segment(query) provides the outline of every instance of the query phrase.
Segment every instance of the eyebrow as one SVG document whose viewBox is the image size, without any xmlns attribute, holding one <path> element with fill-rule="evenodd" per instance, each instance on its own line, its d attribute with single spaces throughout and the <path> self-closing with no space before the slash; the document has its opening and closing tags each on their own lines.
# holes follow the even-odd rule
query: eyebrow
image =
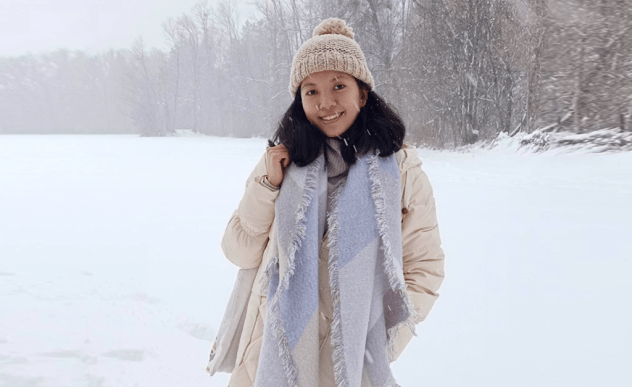
<svg viewBox="0 0 632 387">
<path fill-rule="evenodd" d="M 334 76 L 331 80 L 330 82 L 339 81 L 342 79 L 343 80 L 347 80 L 350 76 L 346 74 L 342 74 L 339 76 Z"/>
<path fill-rule="evenodd" d="M 335 76 L 329 81 L 332 83 L 338 81 L 339 81 L 342 79 L 344 80 L 349 77 L 345 74 L 344 75 L 336 76 Z M 310 82 L 303 84 L 302 87 L 312 86 L 316 86 L 314 83 Z"/>
</svg>

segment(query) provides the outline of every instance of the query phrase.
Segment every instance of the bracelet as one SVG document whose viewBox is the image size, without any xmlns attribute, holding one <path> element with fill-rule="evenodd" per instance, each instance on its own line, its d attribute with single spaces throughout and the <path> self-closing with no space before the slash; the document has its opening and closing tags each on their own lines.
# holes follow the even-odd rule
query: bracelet
<svg viewBox="0 0 632 387">
<path fill-rule="evenodd" d="M 263 185 L 267 188 L 273 191 L 276 191 L 280 189 L 280 187 L 275 186 L 268 181 L 267 175 L 264 175 L 261 180 L 262 185 Z"/>
</svg>

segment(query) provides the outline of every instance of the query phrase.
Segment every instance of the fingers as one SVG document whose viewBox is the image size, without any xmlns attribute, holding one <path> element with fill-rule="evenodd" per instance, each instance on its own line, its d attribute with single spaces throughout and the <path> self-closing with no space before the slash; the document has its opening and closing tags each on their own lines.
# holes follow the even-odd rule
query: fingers
<svg viewBox="0 0 632 387">
<path fill-rule="evenodd" d="M 282 166 L 284 170 L 285 170 L 290 163 L 289 154 L 287 156 L 282 158 L 281 161 Z"/>
<path fill-rule="evenodd" d="M 286 146 L 282 144 L 278 144 L 280 145 L 272 146 L 268 146 L 266 150 L 269 153 L 267 154 L 282 152 L 287 152 L 288 151 Z"/>
<path fill-rule="evenodd" d="M 267 155 L 268 159 L 276 163 L 283 163 L 284 167 L 288 165 L 290 161 L 288 149 L 283 145 L 278 145 L 267 149 Z"/>
<path fill-rule="evenodd" d="M 267 148 L 266 152 L 268 181 L 275 186 L 280 186 L 281 182 L 283 181 L 285 170 L 290 163 L 291 162 L 288 150 L 283 144 Z"/>
</svg>

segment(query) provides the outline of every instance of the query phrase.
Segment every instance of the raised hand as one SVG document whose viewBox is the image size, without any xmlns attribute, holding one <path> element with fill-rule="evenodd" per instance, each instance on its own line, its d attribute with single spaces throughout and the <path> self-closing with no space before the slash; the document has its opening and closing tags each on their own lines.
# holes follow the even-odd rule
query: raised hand
<svg viewBox="0 0 632 387">
<path fill-rule="evenodd" d="M 289 153 L 285 145 L 279 143 L 279 145 L 267 148 L 266 153 L 267 177 L 269 183 L 277 187 L 280 187 L 283 181 L 286 167 L 290 164 L 291 160 L 290 161 Z"/>
</svg>

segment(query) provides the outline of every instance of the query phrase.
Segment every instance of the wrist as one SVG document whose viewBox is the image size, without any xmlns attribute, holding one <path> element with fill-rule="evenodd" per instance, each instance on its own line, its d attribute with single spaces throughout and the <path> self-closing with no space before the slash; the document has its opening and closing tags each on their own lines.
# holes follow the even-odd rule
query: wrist
<svg viewBox="0 0 632 387">
<path fill-rule="evenodd" d="M 275 185 L 270 182 L 267 175 L 264 175 L 261 180 L 262 185 L 263 185 L 267 188 L 273 191 L 279 190 L 280 188 L 280 186 Z"/>
</svg>

